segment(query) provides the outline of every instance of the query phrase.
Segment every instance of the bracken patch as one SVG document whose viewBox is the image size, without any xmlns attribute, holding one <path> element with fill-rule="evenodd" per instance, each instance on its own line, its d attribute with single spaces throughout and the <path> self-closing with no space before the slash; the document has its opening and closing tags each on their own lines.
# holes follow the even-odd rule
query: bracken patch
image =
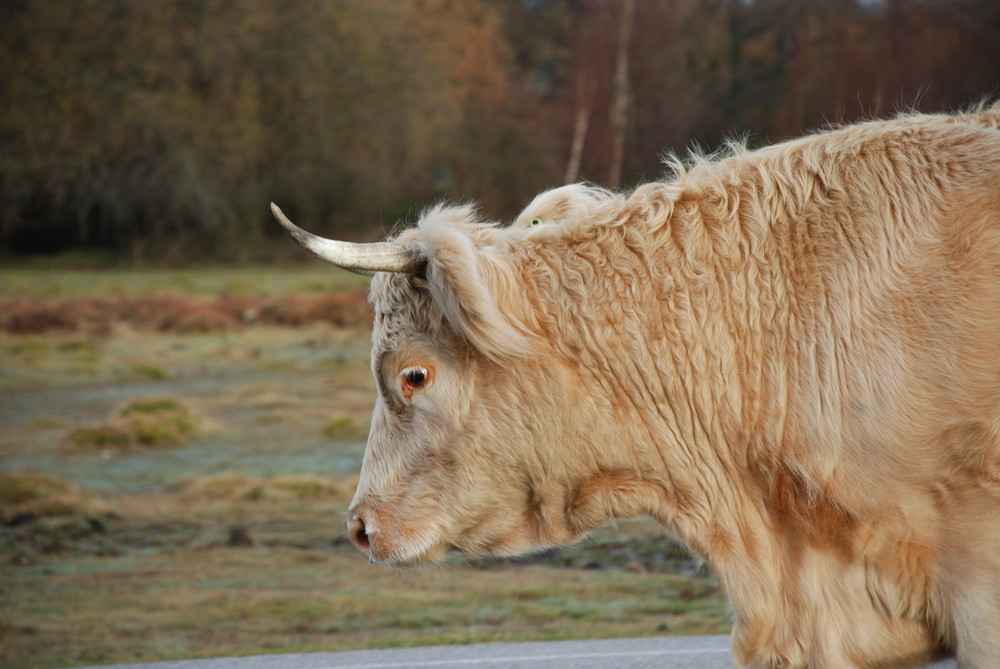
<svg viewBox="0 0 1000 669">
<path fill-rule="evenodd" d="M 0 299 L 0 330 L 16 334 L 32 334 L 59 331 L 105 334 L 116 324 L 127 324 L 136 328 L 163 332 L 192 333 L 220 332 L 256 324 L 296 327 L 317 323 L 327 323 L 338 326 L 365 325 L 371 323 L 372 315 L 367 302 L 367 290 L 320 295 L 250 296 L 220 296 L 212 299 L 164 294 L 135 297 L 78 297 L 50 300 Z"/>
</svg>

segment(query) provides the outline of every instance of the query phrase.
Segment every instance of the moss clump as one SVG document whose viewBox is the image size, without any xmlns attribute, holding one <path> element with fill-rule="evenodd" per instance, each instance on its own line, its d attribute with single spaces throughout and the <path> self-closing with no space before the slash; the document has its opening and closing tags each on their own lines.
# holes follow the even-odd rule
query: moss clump
<svg viewBox="0 0 1000 669">
<path fill-rule="evenodd" d="M 136 400 L 125 406 L 118 414 L 107 421 L 80 426 L 70 432 L 68 439 L 71 446 L 81 451 L 126 452 L 155 448 L 182 446 L 198 433 L 201 420 L 195 412 L 176 399 L 168 397 L 155 397 Z"/>
<path fill-rule="evenodd" d="M 73 429 L 69 434 L 68 439 L 69 443 L 80 450 L 91 451 L 121 451 L 128 450 L 132 443 L 133 437 L 126 427 L 116 422 L 87 424 Z"/>
<path fill-rule="evenodd" d="M 180 401 L 174 398 L 166 397 L 155 397 L 151 398 L 144 398 L 136 400 L 125 406 L 120 413 L 122 417 L 137 414 L 189 413 L 189 411 Z"/>
<path fill-rule="evenodd" d="M 162 414 L 153 416 L 133 416 L 125 419 L 135 443 L 144 448 L 152 448 L 178 446 L 185 445 L 196 432 L 196 426 L 190 416 L 170 414 Z"/>
<path fill-rule="evenodd" d="M 324 430 L 324 433 L 328 438 L 340 441 L 363 439 L 367 434 L 367 430 L 356 420 L 350 416 L 345 415 L 336 418 L 330 422 Z"/>
<path fill-rule="evenodd" d="M 70 492 L 71 486 L 65 482 L 52 476 L 35 473 L 20 473 L 16 474 L 0 474 L 0 505 L 5 506 L 19 504 Z"/>
<path fill-rule="evenodd" d="M 150 364 L 134 364 L 126 372 L 126 377 L 137 379 L 154 380 L 165 380 L 170 378 L 170 374 L 165 370 L 158 366 Z"/>
<path fill-rule="evenodd" d="M 0 474 L 0 522 L 9 523 L 18 519 L 74 515 L 85 515 L 102 511 L 104 506 L 91 495 L 57 478 L 43 474 L 29 473 Z"/>
</svg>

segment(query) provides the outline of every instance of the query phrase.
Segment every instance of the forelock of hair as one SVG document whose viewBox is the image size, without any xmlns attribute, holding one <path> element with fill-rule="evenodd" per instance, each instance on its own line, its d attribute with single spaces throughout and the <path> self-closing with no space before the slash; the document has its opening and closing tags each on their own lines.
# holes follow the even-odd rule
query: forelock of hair
<svg viewBox="0 0 1000 669">
<path fill-rule="evenodd" d="M 473 207 L 466 205 L 458 207 L 435 207 L 423 215 L 418 225 L 429 251 L 428 276 L 429 289 L 435 303 L 455 331 L 459 333 L 476 349 L 491 359 L 498 360 L 527 353 L 530 347 L 527 343 L 530 333 L 518 315 L 524 309 L 523 280 L 511 253 L 512 248 L 509 229 L 479 221 Z"/>
<path fill-rule="evenodd" d="M 425 336 L 435 341 L 458 337 L 487 357 L 498 360 L 527 353 L 529 347 L 526 342 L 530 334 L 515 313 L 521 309 L 521 278 L 505 253 L 509 248 L 508 230 L 482 221 L 471 204 L 453 206 L 438 204 L 423 212 L 415 227 L 404 230 L 394 238 L 399 241 L 416 241 L 426 245 L 429 256 L 428 266 L 422 275 L 376 274 L 371 283 L 371 297 L 384 346 L 395 346 L 408 336 Z"/>
</svg>

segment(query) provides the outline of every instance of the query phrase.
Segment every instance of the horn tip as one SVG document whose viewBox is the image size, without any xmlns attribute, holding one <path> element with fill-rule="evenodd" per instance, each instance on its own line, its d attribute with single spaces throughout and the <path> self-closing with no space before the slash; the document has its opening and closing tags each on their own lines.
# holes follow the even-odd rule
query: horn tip
<svg viewBox="0 0 1000 669">
<path fill-rule="evenodd" d="M 294 236 L 297 238 L 304 232 L 288 219 L 277 205 L 271 201 L 270 206 L 272 213 L 279 223 Z"/>
</svg>

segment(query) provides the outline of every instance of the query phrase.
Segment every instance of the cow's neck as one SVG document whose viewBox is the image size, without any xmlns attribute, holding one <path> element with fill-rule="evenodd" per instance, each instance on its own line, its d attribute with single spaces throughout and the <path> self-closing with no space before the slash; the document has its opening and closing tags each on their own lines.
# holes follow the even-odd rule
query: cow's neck
<svg viewBox="0 0 1000 669">
<path fill-rule="evenodd" d="M 572 321 L 547 324 L 558 331 L 560 352 L 588 388 L 593 403 L 580 411 L 592 416 L 577 443 L 586 442 L 593 453 L 580 460 L 592 466 L 573 480 L 566 520 L 575 533 L 590 530 L 611 517 L 653 516 L 706 558 L 726 588 L 736 614 L 736 652 L 744 657 L 767 656 L 808 665 L 808 658 L 798 658 L 792 621 L 814 612 L 809 603 L 823 597 L 828 609 L 814 621 L 817 648 L 823 645 L 824 630 L 866 626 L 905 647 L 930 648 L 925 627 L 911 619 L 886 616 L 882 606 L 919 609 L 921 594 L 911 603 L 892 601 L 896 586 L 864 571 L 851 554 L 866 535 L 865 523 L 845 501 L 831 498 L 821 470 L 809 456 L 789 456 L 789 442 L 815 443 L 816 435 L 797 434 L 787 415 L 808 412 L 788 405 L 797 370 L 780 367 L 789 356 L 779 347 L 793 345 L 797 325 L 780 312 L 741 311 L 739 304 L 780 304 L 772 295 L 752 294 L 781 284 L 775 279 L 751 281 L 734 274 L 654 276 L 651 261 L 625 240 L 611 236 L 603 242 L 624 247 L 606 251 L 615 257 L 619 280 L 610 285 L 601 284 L 599 264 L 573 268 L 577 274 L 594 276 L 593 284 L 573 295 L 578 300 Z M 809 403 L 813 389 L 796 387 L 793 395 Z M 886 589 L 883 602 L 865 595 L 871 587 Z M 872 603 L 871 608 L 850 608 L 859 601 Z M 824 578 L 836 580 L 833 585 L 816 584 Z M 900 542 L 917 541 L 913 537 L 901 536 Z M 810 589 L 828 588 L 822 595 Z"/>
</svg>

